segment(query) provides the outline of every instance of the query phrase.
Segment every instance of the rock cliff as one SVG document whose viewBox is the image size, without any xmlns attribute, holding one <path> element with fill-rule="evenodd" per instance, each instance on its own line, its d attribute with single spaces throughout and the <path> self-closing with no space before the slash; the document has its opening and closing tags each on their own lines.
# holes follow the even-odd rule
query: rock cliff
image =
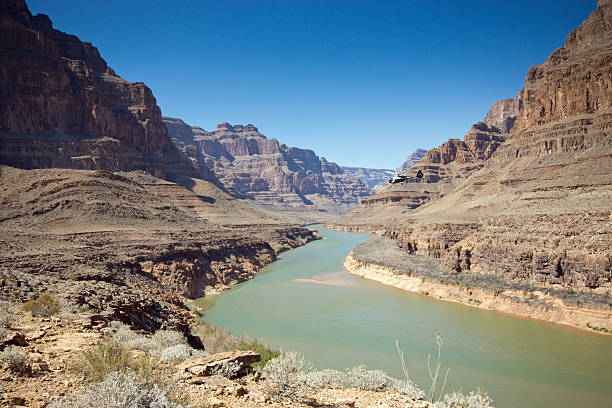
<svg viewBox="0 0 612 408">
<path fill-rule="evenodd" d="M 483 120 L 483 122 L 490 126 L 493 126 L 499 129 L 501 133 L 508 134 L 513 127 L 522 106 L 522 100 L 523 90 L 520 90 L 514 98 L 508 99 L 503 99 L 493 104 Z"/>
<path fill-rule="evenodd" d="M 424 157 L 428 150 L 418 148 L 406 158 L 406 159 L 400 166 L 396 168 L 396 172 L 400 173 L 404 172 L 408 170 Z"/>
<path fill-rule="evenodd" d="M 427 151 L 422 155 L 417 149 L 397 170 L 412 176 L 420 169 L 424 176 L 420 182 L 409 182 L 401 184 L 387 184 L 371 196 L 362 200 L 361 205 L 343 217 L 332 222 L 338 228 L 354 230 L 359 229 L 370 231 L 381 230 L 386 222 L 397 215 L 406 213 L 426 203 L 444 196 L 459 186 L 473 173 L 484 167 L 485 162 L 505 140 L 507 134 L 501 132 L 499 128 L 492 124 L 488 124 L 483 121 L 473 125 L 463 139 L 451 139 L 440 146 Z M 507 123 L 508 119 L 515 118 L 518 112 L 510 109 L 500 109 L 499 106 L 505 106 L 505 101 L 513 101 L 513 98 L 495 103 L 487 115 L 490 123 Z M 413 163 L 420 155 L 423 157 Z M 500 111 L 494 115 L 491 111 Z"/>
<path fill-rule="evenodd" d="M 197 175 L 194 169 L 173 144 L 161 119 L 161 112 L 150 89 L 143 83 L 125 81 L 114 72 L 101 57 L 97 49 L 89 43 L 80 41 L 77 37 L 54 29 L 48 16 L 40 14 L 32 16 L 24 0 L 0 0 L 0 59 L 3 63 L 0 78 L 0 163 L 23 168 L 59 167 L 81 169 L 103 169 L 111 171 L 142 169 L 162 177 L 173 177 L 179 175 Z"/>
<path fill-rule="evenodd" d="M 358 167 L 352 167 L 342 166 L 343 171 L 353 175 L 359 179 L 364 184 L 369 188 L 374 191 L 378 191 L 387 184 L 388 180 L 392 177 L 393 171 L 389 169 L 377 169 Z"/>
<path fill-rule="evenodd" d="M 312 150 L 290 147 L 281 143 L 276 139 L 268 139 L 253 125 L 231 125 L 227 123 L 220 123 L 214 131 L 208 132 L 198 127 L 191 127 L 178 118 L 164 118 L 171 137 L 179 148 L 188 153 L 194 162 L 201 163 L 211 168 L 226 188 L 236 196 L 262 201 L 275 201 L 290 207 L 301 207 L 311 205 L 333 211 L 356 205 L 360 198 L 368 196 L 371 191 L 355 177 L 344 171 L 336 164 L 316 155 Z"/>
<path fill-rule="evenodd" d="M 568 35 L 565 45 L 551 54 L 545 62 L 528 70 L 522 95 L 522 106 L 510 133 L 501 141 L 487 135 L 475 137 L 471 145 L 478 145 L 482 137 L 486 142 L 478 147 L 472 157 L 482 157 L 483 161 L 471 172 L 471 176 L 443 196 L 411 211 L 388 211 L 386 220 L 380 219 L 382 229 L 405 251 L 437 258 L 445 269 L 459 274 L 465 272 L 496 276 L 506 281 L 528 282 L 540 285 L 606 293 L 612 288 L 612 217 L 612 1 L 599 1 L 597 8 L 582 25 Z M 449 141 L 458 148 L 448 147 L 423 158 L 441 163 L 466 156 L 460 141 Z M 490 133 L 491 125 L 486 125 L 489 131 L 478 125 L 474 134 Z M 500 116 L 492 112 L 486 120 L 500 122 Z M 362 215 L 351 220 L 355 224 L 365 219 Z M 484 146 L 493 143 L 499 143 L 495 150 Z M 504 112 L 504 107 L 497 106 L 495 112 Z"/>
</svg>

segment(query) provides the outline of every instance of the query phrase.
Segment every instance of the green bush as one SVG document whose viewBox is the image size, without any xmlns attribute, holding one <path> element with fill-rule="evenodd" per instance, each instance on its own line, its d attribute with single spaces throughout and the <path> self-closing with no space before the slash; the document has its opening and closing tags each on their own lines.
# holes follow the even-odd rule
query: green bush
<svg viewBox="0 0 612 408">
<path fill-rule="evenodd" d="M 60 304 L 57 300 L 54 295 L 44 292 L 36 298 L 25 302 L 23 306 L 24 310 L 28 311 L 35 315 L 43 316 L 47 317 L 58 313 L 62 310 Z"/>
<path fill-rule="evenodd" d="M 123 372 L 136 366 L 136 363 L 128 350 L 114 341 L 110 340 L 99 344 L 96 346 L 83 352 L 83 355 L 73 363 L 72 369 L 75 373 L 83 375 L 86 381 L 91 383 L 103 381 L 106 376 L 113 372 Z"/>
</svg>

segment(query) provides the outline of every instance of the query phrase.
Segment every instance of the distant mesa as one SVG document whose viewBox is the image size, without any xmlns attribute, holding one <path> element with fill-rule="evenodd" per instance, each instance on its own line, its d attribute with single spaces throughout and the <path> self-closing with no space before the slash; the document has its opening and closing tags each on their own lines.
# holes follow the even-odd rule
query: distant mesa
<svg viewBox="0 0 612 408">
<path fill-rule="evenodd" d="M 336 164 L 316 155 L 312 150 L 291 147 L 281 143 L 276 139 L 267 139 L 253 124 L 241 125 L 232 125 L 226 122 L 219 124 L 214 131 L 207 131 L 199 127 L 191 126 L 176 118 L 163 118 L 173 142 L 193 161 L 195 167 L 203 166 L 211 168 L 225 187 L 236 196 L 264 202 L 275 202 L 287 207 L 297 207 L 312 206 L 334 212 L 343 211 L 358 204 L 360 199 L 368 196 L 372 191 L 358 179 Z"/>
<path fill-rule="evenodd" d="M 369 188 L 375 192 L 386 186 L 388 181 L 391 177 L 393 173 L 393 170 L 387 169 L 378 169 L 358 167 L 352 167 L 342 166 L 342 169 L 347 172 L 358 178 Z"/>
</svg>

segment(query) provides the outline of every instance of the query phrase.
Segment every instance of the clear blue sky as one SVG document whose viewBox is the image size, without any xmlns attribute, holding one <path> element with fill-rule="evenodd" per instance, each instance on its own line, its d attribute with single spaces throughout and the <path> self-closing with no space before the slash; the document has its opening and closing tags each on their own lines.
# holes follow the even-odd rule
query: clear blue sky
<svg viewBox="0 0 612 408">
<path fill-rule="evenodd" d="M 545 60 L 596 7 L 596 0 L 369 1 L 349 0 L 208 1 L 26 0 L 33 13 L 49 14 L 56 28 L 74 34 L 98 47 L 102 56 L 125 80 L 145 82 L 153 91 L 164 115 L 178 117 L 209 130 L 224 120 L 233 124 L 253 123 L 265 134 L 289 145 L 312 149 L 318 154 L 342 165 L 395 169 L 414 148 L 432 148 L 451 138 L 462 138 L 472 124 L 480 120 L 494 101 L 513 96 L 523 85 L 528 68 Z"/>
</svg>

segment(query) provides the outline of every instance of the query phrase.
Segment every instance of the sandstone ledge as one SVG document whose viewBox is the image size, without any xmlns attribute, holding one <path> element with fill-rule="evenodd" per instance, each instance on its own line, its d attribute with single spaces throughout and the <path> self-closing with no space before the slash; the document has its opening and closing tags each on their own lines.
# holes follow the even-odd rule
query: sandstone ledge
<svg viewBox="0 0 612 408">
<path fill-rule="evenodd" d="M 498 293 L 477 288 L 470 288 L 442 283 L 426 279 L 422 277 L 405 275 L 400 274 L 392 268 L 371 263 L 364 263 L 354 258 L 352 252 L 345 258 L 344 267 L 349 273 L 407 291 L 419 294 L 426 293 L 434 299 L 458 303 L 468 306 L 491 311 L 495 311 L 519 317 L 540 320 L 573 327 L 578 329 L 592 331 L 588 326 L 610 328 L 612 327 L 612 310 L 601 309 L 568 305 L 557 299 L 551 298 L 554 306 L 546 308 L 531 306 L 524 303 L 503 297 Z M 501 293 L 521 299 L 525 296 L 522 292 L 509 290 Z M 612 335 L 612 333 L 598 332 L 596 333 Z"/>
</svg>

